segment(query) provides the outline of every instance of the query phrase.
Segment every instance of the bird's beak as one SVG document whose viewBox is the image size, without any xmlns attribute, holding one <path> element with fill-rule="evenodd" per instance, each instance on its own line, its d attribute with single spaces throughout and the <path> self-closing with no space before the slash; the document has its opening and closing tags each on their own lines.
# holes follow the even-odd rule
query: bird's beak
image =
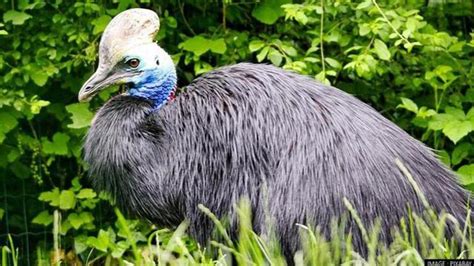
<svg viewBox="0 0 474 266">
<path fill-rule="evenodd" d="M 98 69 L 83 85 L 79 92 L 78 97 L 79 102 L 86 102 L 90 100 L 98 93 L 102 90 L 110 86 L 120 84 L 126 83 L 127 78 L 133 76 L 129 73 L 114 73 L 110 71 L 105 71 Z"/>
<path fill-rule="evenodd" d="M 78 100 L 81 102 L 86 102 L 93 98 L 98 92 L 107 86 L 104 81 L 108 80 L 107 79 L 108 74 L 104 71 L 97 70 L 83 85 L 79 92 L 78 96 Z"/>
</svg>

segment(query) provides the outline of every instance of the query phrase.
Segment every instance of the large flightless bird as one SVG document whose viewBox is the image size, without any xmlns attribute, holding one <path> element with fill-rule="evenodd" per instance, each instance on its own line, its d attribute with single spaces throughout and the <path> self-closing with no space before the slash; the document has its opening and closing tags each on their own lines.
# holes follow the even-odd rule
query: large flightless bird
<svg viewBox="0 0 474 266">
<path fill-rule="evenodd" d="M 186 219 L 190 222 L 189 234 L 203 244 L 207 242 L 214 228 L 212 221 L 198 209 L 198 205 L 203 204 L 219 217 L 229 217 L 231 234 L 235 237 L 238 230 L 235 206 L 241 198 L 247 198 L 251 205 L 253 228 L 258 233 L 266 235 L 268 215 L 274 220 L 274 227 L 285 254 L 290 257 L 298 248 L 299 236 L 297 224 L 319 225 L 322 232 L 328 235 L 332 218 L 344 215 L 347 211 L 343 201 L 344 196 L 354 207 L 365 224 L 371 224 L 377 217 L 381 218 L 381 240 L 390 241 L 390 228 L 395 225 L 411 210 L 420 214 L 425 209 L 409 181 L 396 165 L 397 157 L 404 164 L 436 212 L 447 211 L 460 220 L 465 220 L 469 195 L 456 181 L 455 175 L 440 162 L 431 150 L 364 103 L 339 89 L 321 84 L 310 78 L 269 65 L 244 63 L 223 67 L 209 72 L 196 79 L 174 98 L 177 81 L 176 71 L 171 57 L 153 40 L 159 28 L 159 19 L 154 11 L 143 9 L 130 9 L 119 14 L 110 22 L 102 36 L 99 49 L 99 64 L 97 70 L 85 83 L 79 93 L 79 101 L 86 101 L 108 86 L 120 84 L 126 87 L 126 92 L 110 99 L 97 113 L 85 140 L 84 153 L 94 187 L 111 193 L 121 208 L 162 226 L 176 226 Z M 349 218 L 346 227 L 352 234 L 354 246 L 363 251 L 365 244 L 354 220 Z"/>
</svg>

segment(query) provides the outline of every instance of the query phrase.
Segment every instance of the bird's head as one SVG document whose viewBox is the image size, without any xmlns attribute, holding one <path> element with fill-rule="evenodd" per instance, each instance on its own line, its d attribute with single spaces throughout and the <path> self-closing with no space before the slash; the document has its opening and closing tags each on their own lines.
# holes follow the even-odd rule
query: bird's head
<svg viewBox="0 0 474 266">
<path fill-rule="evenodd" d="M 173 93 L 176 85 L 176 74 L 175 67 L 171 58 L 163 49 L 156 44 L 153 40 L 159 28 L 159 19 L 155 12 L 145 9 L 131 9 L 121 13 L 114 17 L 105 30 L 102 36 L 99 48 L 99 64 L 96 71 L 83 85 L 78 95 L 79 101 L 88 101 L 101 90 L 113 85 L 125 85 L 127 89 L 126 94 L 150 100 L 156 108 L 164 104 Z"/>
</svg>

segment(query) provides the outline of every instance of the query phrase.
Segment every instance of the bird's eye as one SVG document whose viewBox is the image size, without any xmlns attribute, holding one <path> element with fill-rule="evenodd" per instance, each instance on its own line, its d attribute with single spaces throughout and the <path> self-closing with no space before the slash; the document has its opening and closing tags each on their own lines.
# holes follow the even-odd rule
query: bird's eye
<svg viewBox="0 0 474 266">
<path fill-rule="evenodd" d="M 160 63 L 159 59 L 156 59 L 156 65 L 160 65 Z"/>
<path fill-rule="evenodd" d="M 140 62 L 138 59 L 134 58 L 133 58 L 129 60 L 125 63 L 132 68 L 137 68 L 139 66 Z"/>
</svg>

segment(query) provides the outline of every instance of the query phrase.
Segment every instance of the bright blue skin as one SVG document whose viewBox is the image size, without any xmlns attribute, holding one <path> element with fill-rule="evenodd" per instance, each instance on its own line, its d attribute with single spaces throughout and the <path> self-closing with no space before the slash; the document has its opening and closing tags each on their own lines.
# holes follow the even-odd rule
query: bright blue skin
<svg viewBox="0 0 474 266">
<path fill-rule="evenodd" d="M 142 74 L 133 79 L 133 86 L 129 87 L 128 94 L 129 95 L 150 100 L 153 104 L 153 109 L 158 109 L 165 104 L 168 100 L 171 94 L 175 88 L 177 80 L 175 72 L 173 71 L 145 70 Z"/>
<path fill-rule="evenodd" d="M 170 56 L 160 47 L 155 44 L 153 44 L 147 47 L 138 48 L 134 51 L 130 51 L 125 58 L 124 62 L 127 62 L 131 59 L 138 59 L 140 63 L 137 68 L 132 68 L 125 63 L 121 71 L 127 72 L 133 75 L 124 81 L 129 84 L 127 94 L 133 96 L 149 100 L 153 103 L 153 109 L 156 110 L 167 103 L 176 86 L 177 80 L 176 72 L 174 64 Z"/>
</svg>

